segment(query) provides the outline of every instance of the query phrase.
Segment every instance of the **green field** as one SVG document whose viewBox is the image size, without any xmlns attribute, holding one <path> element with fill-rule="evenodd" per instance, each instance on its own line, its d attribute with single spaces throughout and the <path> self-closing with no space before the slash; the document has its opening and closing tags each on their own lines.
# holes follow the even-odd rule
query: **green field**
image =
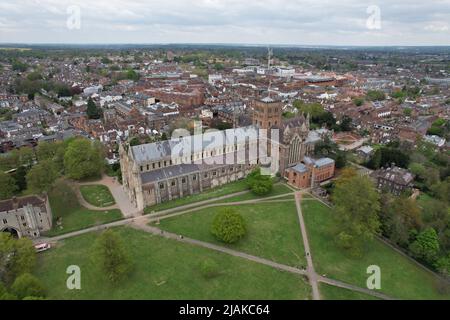
<svg viewBox="0 0 450 320">
<path fill-rule="evenodd" d="M 273 187 L 272 191 L 268 194 L 263 196 L 259 196 L 251 192 L 244 194 L 232 197 L 218 201 L 220 203 L 226 203 L 244 201 L 248 200 L 263 199 L 269 197 L 280 195 L 288 193 L 293 193 L 293 191 L 285 185 L 283 184 L 275 184 Z"/>
<path fill-rule="evenodd" d="M 114 221 L 122 219 L 121 211 L 117 209 L 101 211 L 95 211 L 84 208 L 79 203 L 75 193 L 68 184 L 59 182 L 53 190 L 49 194 L 49 199 L 53 217 L 53 229 L 45 233 L 46 236 L 53 236 L 78 230 L 92 226 Z M 58 217 L 61 217 L 62 225 L 62 230 L 56 223 Z"/>
<path fill-rule="evenodd" d="M 46 287 L 49 299 L 300 299 L 310 299 L 310 288 L 305 279 L 297 275 L 281 271 L 233 256 L 163 238 L 130 228 L 122 227 L 116 229 L 122 237 L 134 264 L 133 271 L 128 280 L 114 286 L 106 281 L 93 263 L 89 252 L 98 233 L 91 233 L 59 242 L 57 247 L 39 255 L 37 274 Z M 66 268 L 70 265 L 78 265 L 81 269 L 81 290 L 67 290 L 66 285 L 67 276 Z M 198 268 L 204 259 L 213 259 L 220 267 L 221 273 L 217 278 L 205 279 Z"/>
<path fill-rule="evenodd" d="M 437 277 L 424 270 L 408 259 L 380 241 L 375 240 L 367 244 L 364 256 L 360 258 L 350 258 L 337 246 L 332 232 L 333 220 L 331 210 L 320 202 L 311 200 L 302 202 L 303 212 L 310 242 L 315 269 L 320 274 L 324 274 L 328 277 L 347 282 L 365 288 L 368 275 L 366 271 L 369 265 L 378 265 L 381 269 L 381 292 L 396 298 L 405 299 L 449 299 L 450 296 L 441 295 L 437 289 Z"/>
<path fill-rule="evenodd" d="M 332 286 L 324 283 L 320 283 L 319 286 L 320 295 L 323 300 L 377 300 L 379 298 L 368 295 L 343 288 Z"/>
<path fill-rule="evenodd" d="M 225 246 L 257 256 L 281 263 L 297 267 L 305 266 L 304 250 L 298 221 L 298 217 L 294 200 L 293 202 L 253 204 L 234 206 L 224 206 L 208 208 L 174 217 L 161 220 L 158 227 L 164 230 L 192 238 Z M 247 228 L 247 235 L 236 243 L 231 245 L 225 244 L 217 240 L 210 232 L 210 227 L 214 218 L 216 213 L 223 208 L 233 208 L 242 215 L 246 222 Z"/>
<path fill-rule="evenodd" d="M 188 196 L 159 204 L 145 208 L 145 213 L 149 213 L 177 207 L 201 201 L 210 200 L 222 196 L 234 193 L 248 190 L 248 188 L 245 180 L 240 180 L 219 187 L 207 190 L 201 193 Z"/>
<path fill-rule="evenodd" d="M 115 201 L 108 187 L 103 185 L 80 185 L 80 191 L 84 199 L 90 204 L 97 207 L 106 207 L 114 205 Z"/>
</svg>

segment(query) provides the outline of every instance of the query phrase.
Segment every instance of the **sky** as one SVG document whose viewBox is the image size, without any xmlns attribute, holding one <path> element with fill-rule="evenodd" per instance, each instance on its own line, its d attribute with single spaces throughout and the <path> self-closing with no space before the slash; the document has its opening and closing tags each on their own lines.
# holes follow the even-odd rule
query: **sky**
<svg viewBox="0 0 450 320">
<path fill-rule="evenodd" d="M 246 0 L 86 0 L 0 0 L 0 43 L 112 44 L 131 43 L 147 44 L 158 43 L 210 43 L 255 44 L 374 46 L 394 45 L 401 46 L 428 45 L 450 45 L 450 0 Z"/>
</svg>

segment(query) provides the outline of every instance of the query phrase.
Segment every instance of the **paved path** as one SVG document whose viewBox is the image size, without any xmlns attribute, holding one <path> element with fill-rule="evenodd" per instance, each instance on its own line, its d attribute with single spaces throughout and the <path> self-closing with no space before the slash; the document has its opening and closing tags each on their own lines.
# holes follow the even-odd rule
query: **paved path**
<svg viewBox="0 0 450 320">
<path fill-rule="evenodd" d="M 119 209 L 119 207 L 117 204 L 117 203 L 113 205 L 105 207 L 99 207 L 92 205 L 85 200 L 81 193 L 79 186 L 85 184 L 75 184 L 73 185 L 72 186 L 72 190 L 73 189 L 77 197 L 79 203 L 84 207 L 90 210 L 97 211 L 102 211 L 115 209 Z"/>
<path fill-rule="evenodd" d="M 304 221 L 301 208 L 301 192 L 295 192 L 295 199 L 298 216 L 300 224 L 301 235 L 302 235 L 305 252 L 308 267 L 307 268 L 307 274 L 312 288 L 313 298 L 315 300 L 320 300 L 320 296 L 317 279 L 317 275 L 314 269 L 308 238 Z"/>
<path fill-rule="evenodd" d="M 362 293 L 379 298 L 385 300 L 394 300 L 393 298 L 374 290 L 366 289 L 368 288 L 363 288 L 349 284 L 347 283 L 332 279 L 321 276 L 317 276 L 317 281 L 320 282 L 328 284 L 334 286 L 347 289 L 358 292 Z"/>
<path fill-rule="evenodd" d="M 133 204 L 128 197 L 123 189 L 122 185 L 113 177 L 110 177 L 106 175 L 103 175 L 101 180 L 96 181 L 79 183 L 79 185 L 104 185 L 108 187 L 116 202 L 115 208 L 119 208 L 125 218 L 131 217 L 135 217 L 143 214 L 143 212 L 138 210 Z M 98 208 L 92 210 L 100 210 Z M 104 208 L 100 208 L 101 210 L 105 210 Z"/>
</svg>

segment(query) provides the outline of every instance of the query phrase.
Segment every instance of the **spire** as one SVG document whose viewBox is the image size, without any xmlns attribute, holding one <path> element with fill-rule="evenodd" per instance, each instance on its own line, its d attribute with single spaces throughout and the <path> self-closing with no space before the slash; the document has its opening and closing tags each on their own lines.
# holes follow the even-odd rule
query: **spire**
<svg viewBox="0 0 450 320">
<path fill-rule="evenodd" d="M 269 98 L 270 96 L 271 80 L 269 73 L 270 73 L 271 61 L 271 57 L 273 53 L 272 49 L 269 46 L 268 49 L 268 65 L 267 70 L 269 77 L 268 94 Z"/>
</svg>

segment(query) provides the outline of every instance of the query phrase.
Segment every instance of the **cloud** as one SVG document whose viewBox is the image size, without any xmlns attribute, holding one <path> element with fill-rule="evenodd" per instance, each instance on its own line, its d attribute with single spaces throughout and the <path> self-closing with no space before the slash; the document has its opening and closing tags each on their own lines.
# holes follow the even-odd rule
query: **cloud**
<svg viewBox="0 0 450 320">
<path fill-rule="evenodd" d="M 430 0 L 426 2 L 421 0 L 377 0 L 373 1 L 361 0 L 245 0 L 131 0 L 127 1 L 111 0 L 1 0 L 0 5 L 0 42 L 73 43 L 166 43 L 174 42 L 187 43 L 209 42 L 220 43 L 244 43 L 362 45 L 415 45 L 450 44 L 449 26 L 442 21 L 450 21 L 450 0 Z M 366 22 L 370 15 L 366 11 L 371 4 L 380 7 L 381 30 L 368 30 Z M 81 28 L 75 30 L 66 28 L 68 16 L 67 9 L 70 5 L 80 7 Z"/>
</svg>

